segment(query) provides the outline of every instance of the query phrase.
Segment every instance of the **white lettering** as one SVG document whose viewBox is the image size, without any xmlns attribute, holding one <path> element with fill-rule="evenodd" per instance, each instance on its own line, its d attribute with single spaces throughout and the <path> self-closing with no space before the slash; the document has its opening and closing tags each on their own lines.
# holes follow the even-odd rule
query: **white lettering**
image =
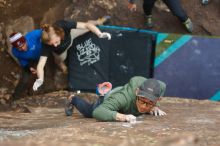
<svg viewBox="0 0 220 146">
<path fill-rule="evenodd" d="M 77 55 L 79 62 L 80 60 L 80 65 L 83 66 L 85 64 L 91 65 L 100 60 L 100 48 L 92 42 L 92 39 L 91 38 L 87 40 L 83 43 L 79 44 L 76 46 L 77 50 Z"/>
</svg>

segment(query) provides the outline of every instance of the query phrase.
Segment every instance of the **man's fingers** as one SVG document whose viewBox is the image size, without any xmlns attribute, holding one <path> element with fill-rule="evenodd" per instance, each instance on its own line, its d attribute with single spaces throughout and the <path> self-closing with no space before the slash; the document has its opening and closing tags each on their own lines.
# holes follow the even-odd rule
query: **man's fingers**
<svg viewBox="0 0 220 146">
<path fill-rule="evenodd" d="M 126 115 L 126 117 L 125 117 L 127 122 L 134 123 L 136 123 L 136 117 L 133 115 Z"/>
<path fill-rule="evenodd" d="M 157 110 L 155 112 L 154 110 L 154 115 L 157 116 L 159 114 Z"/>
<path fill-rule="evenodd" d="M 159 112 L 158 110 L 159 116 L 163 116 L 167 114 L 163 111 L 159 110 Z"/>
<path fill-rule="evenodd" d="M 166 113 L 162 111 L 162 116 L 166 115 Z"/>
</svg>

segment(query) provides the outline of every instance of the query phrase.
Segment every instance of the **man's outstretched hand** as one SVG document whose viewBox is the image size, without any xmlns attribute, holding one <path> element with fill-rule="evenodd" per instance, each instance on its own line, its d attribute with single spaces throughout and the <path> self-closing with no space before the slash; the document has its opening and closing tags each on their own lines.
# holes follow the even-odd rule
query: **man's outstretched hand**
<svg viewBox="0 0 220 146">
<path fill-rule="evenodd" d="M 151 115 L 158 116 L 165 116 L 167 114 L 165 112 L 161 110 L 157 107 L 156 106 L 152 108 L 150 112 Z"/>
<path fill-rule="evenodd" d="M 128 122 L 134 124 L 136 123 L 136 117 L 134 115 L 130 114 L 129 115 L 125 115 L 126 122 Z"/>
</svg>

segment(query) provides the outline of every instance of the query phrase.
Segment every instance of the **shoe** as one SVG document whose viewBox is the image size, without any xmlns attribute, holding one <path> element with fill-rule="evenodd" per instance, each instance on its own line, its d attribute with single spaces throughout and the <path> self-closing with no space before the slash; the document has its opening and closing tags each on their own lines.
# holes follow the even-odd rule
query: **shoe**
<svg viewBox="0 0 220 146">
<path fill-rule="evenodd" d="M 26 106 L 18 104 L 16 101 L 10 101 L 9 106 L 12 110 L 13 111 L 19 113 L 31 113 L 31 112 Z"/>
<path fill-rule="evenodd" d="M 16 109 L 19 105 L 18 103 L 17 105 L 17 102 L 13 100 L 12 99 L 9 103 L 9 105 L 12 109 Z"/>
<path fill-rule="evenodd" d="M 99 23 L 103 25 L 109 25 L 110 23 L 111 16 L 107 15 L 105 16 L 104 16 L 98 19 Z"/>
<path fill-rule="evenodd" d="M 188 32 L 192 33 L 193 29 L 193 25 L 192 21 L 188 18 L 183 24 Z"/>
<path fill-rule="evenodd" d="M 209 1 L 210 0 L 203 0 L 200 2 L 204 5 L 208 5 Z"/>
<path fill-rule="evenodd" d="M 66 116 L 72 116 L 74 107 L 72 103 L 71 104 L 72 99 L 72 95 L 71 97 L 65 99 L 65 112 Z"/>
<path fill-rule="evenodd" d="M 152 15 L 148 15 L 147 17 L 146 15 L 146 20 L 145 24 L 148 28 L 152 28 L 154 26 L 153 21 Z"/>
</svg>

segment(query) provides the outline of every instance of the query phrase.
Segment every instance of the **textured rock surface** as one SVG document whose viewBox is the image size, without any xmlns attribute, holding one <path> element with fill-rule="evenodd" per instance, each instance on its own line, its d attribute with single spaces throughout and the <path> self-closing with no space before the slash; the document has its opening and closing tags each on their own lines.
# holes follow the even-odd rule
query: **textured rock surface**
<svg viewBox="0 0 220 146">
<path fill-rule="evenodd" d="M 34 24 L 35 28 L 39 28 L 40 23 L 51 23 L 58 19 L 64 19 L 80 21 L 85 21 L 99 18 L 105 15 L 111 15 L 112 17 L 111 24 L 114 25 L 132 27 L 147 29 L 144 25 L 144 20 L 141 0 L 137 0 L 138 7 L 137 12 L 132 13 L 127 10 L 127 0 L 61 0 L 63 1 L 57 0 L 34 0 L 30 1 L 20 0 L 2 0 L 0 3 L 0 18 L 1 22 L 0 29 L 0 46 L 0 68 L 5 68 L 0 73 L 0 88 L 8 88 L 10 93 L 12 92 L 19 78 L 14 78 L 11 72 L 14 72 L 15 76 L 19 76 L 20 72 L 19 68 L 5 51 L 7 47 L 5 42 L 7 42 L 8 31 L 11 25 L 14 25 L 15 20 L 22 19 L 28 14 L 33 21 L 31 25 L 25 25 L 21 24 L 15 27 L 18 32 L 22 28 L 29 30 Z M 212 0 L 209 5 L 205 6 L 201 5 L 199 0 L 194 0 L 190 1 L 186 0 L 182 0 L 183 7 L 187 12 L 194 23 L 195 30 L 192 34 L 201 35 L 220 35 L 220 29 L 218 28 L 220 25 L 219 13 L 220 9 L 219 10 L 220 0 Z M 169 12 L 165 11 L 166 7 L 160 4 L 155 6 L 153 13 L 155 24 L 154 30 L 164 32 L 187 33 L 177 19 Z M 47 65 L 53 68 L 49 70 L 48 76 L 53 78 L 46 78 L 45 84 L 40 91 L 41 93 L 59 89 L 67 88 L 66 79 L 66 75 L 53 69 L 55 65 Z M 28 23 L 24 19 L 24 24 Z"/>
<path fill-rule="evenodd" d="M 59 145 L 97 145 L 101 146 L 108 145 L 117 145 L 124 146 L 128 145 L 171 146 L 218 146 L 220 143 L 219 127 L 220 129 L 220 103 L 208 101 L 191 100 L 175 98 L 164 98 L 161 102 L 161 108 L 168 113 L 166 117 L 156 117 L 149 115 L 145 115 L 138 117 L 138 122 L 134 126 L 128 123 L 118 122 L 99 122 L 94 119 L 89 119 L 83 118 L 76 110 L 71 118 L 65 116 L 62 102 L 64 97 L 68 95 L 68 92 L 62 91 L 39 96 L 32 97 L 26 100 L 20 101 L 20 103 L 24 103 L 29 106 L 32 114 L 16 113 L 9 111 L 0 113 L 0 145 L 6 145 L 18 143 L 23 146 L 30 145 L 45 145 L 49 146 L 54 144 Z M 96 97 L 92 94 L 80 94 L 92 102 Z"/>
</svg>

